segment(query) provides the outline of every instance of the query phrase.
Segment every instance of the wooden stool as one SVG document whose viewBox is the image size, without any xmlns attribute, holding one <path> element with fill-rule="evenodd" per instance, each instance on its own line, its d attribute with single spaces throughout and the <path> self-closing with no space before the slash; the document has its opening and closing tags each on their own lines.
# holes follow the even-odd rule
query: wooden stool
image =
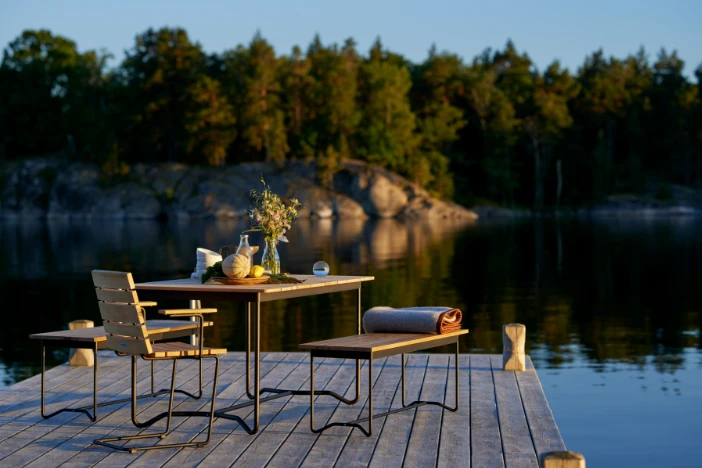
<svg viewBox="0 0 702 468">
<path fill-rule="evenodd" d="M 69 366 L 85 366 L 89 367 L 94 366 L 95 362 L 93 354 L 90 350 L 71 348 L 69 354 Z M 69 330 L 92 328 L 94 327 L 94 322 L 90 320 L 77 320 L 69 322 Z"/>
<path fill-rule="evenodd" d="M 525 325 L 513 323 L 503 325 L 503 370 L 508 371 L 524 371 L 526 367 L 525 345 L 526 329 Z"/>
</svg>

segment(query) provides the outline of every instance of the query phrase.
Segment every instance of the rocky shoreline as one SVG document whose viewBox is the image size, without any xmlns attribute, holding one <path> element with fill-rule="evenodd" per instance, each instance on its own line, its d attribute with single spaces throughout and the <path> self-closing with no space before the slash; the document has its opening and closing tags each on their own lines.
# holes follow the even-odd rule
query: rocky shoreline
<svg viewBox="0 0 702 468">
<path fill-rule="evenodd" d="M 662 199 L 653 188 L 648 195 L 619 194 L 610 196 L 601 203 L 586 207 L 538 212 L 525 209 L 512 209 L 491 205 L 478 205 L 469 209 L 455 203 L 437 199 L 410 181 L 390 171 L 372 166 L 360 161 L 343 161 L 334 176 L 331 189 L 320 185 L 315 164 L 292 160 L 281 166 L 263 163 L 248 163 L 217 168 L 188 166 L 183 164 L 135 164 L 126 176 L 108 176 L 99 166 L 88 163 L 70 163 L 58 158 L 34 158 L 9 163 L 0 168 L 0 219 L 11 220 L 38 219 L 86 220 L 93 219 L 175 219 L 244 218 L 250 205 L 249 191 L 253 188 L 261 188 L 261 176 L 280 196 L 298 198 L 302 204 L 300 218 L 381 218 L 473 221 L 494 218 L 583 217 L 602 218 L 644 218 L 686 216 L 702 216 L 702 191 L 678 186 L 666 187 L 666 196 Z"/>
<path fill-rule="evenodd" d="M 459 219 L 473 221 L 479 217 L 475 212 L 452 202 L 439 200 L 411 182 L 389 171 L 358 161 L 344 161 L 334 176 L 331 190 L 319 184 L 315 165 L 299 161 L 290 161 L 283 166 L 261 163 L 250 163 L 216 168 L 187 166 L 182 164 L 135 164 L 125 177 L 109 177 L 96 165 L 88 163 L 72 163 L 52 158 L 38 158 L 13 162 L 3 167 L 0 173 L 0 218 L 9 220 L 28 219 L 166 219 L 238 218 L 246 216 L 251 203 L 249 193 L 252 188 L 262 188 L 260 181 L 262 176 L 275 192 L 286 198 L 298 198 L 303 206 L 299 217 L 342 218 Z"/>
<path fill-rule="evenodd" d="M 536 212 L 529 210 L 516 210 L 486 206 L 477 206 L 472 208 L 481 219 L 510 218 L 516 219 L 529 218 L 570 217 L 615 218 L 643 218 L 689 216 L 702 216 L 702 209 L 689 206 L 677 206 L 661 207 L 640 205 L 636 207 L 602 206 L 572 210 L 552 210 L 540 212 Z"/>
<path fill-rule="evenodd" d="M 665 186 L 665 197 L 660 196 L 660 187 L 651 186 L 646 194 L 621 194 L 611 195 L 601 202 L 590 206 L 573 209 L 551 210 L 536 212 L 530 210 L 510 209 L 492 205 L 479 205 L 471 208 L 481 218 L 518 218 L 541 217 L 581 217 L 604 218 L 647 218 L 689 216 L 702 216 L 702 191 L 683 186 Z"/>
</svg>

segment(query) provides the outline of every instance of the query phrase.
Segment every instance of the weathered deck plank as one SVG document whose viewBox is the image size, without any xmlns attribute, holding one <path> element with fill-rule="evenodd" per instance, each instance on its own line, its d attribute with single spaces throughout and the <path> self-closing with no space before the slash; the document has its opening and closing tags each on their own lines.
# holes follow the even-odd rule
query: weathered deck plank
<svg viewBox="0 0 702 468">
<path fill-rule="evenodd" d="M 371 461 L 371 466 L 381 468 L 400 467 L 404 464 L 408 442 L 412 431 L 416 410 L 409 410 L 393 415 L 391 420 L 386 420 L 376 445 L 374 455 Z M 406 404 L 419 399 L 426 372 L 429 356 L 425 354 L 416 354 L 407 356 L 406 381 Z M 402 399 L 401 388 L 399 385 L 392 402 L 391 409 L 402 408 Z M 391 357 L 397 365 L 401 365 L 398 357 Z"/>
<path fill-rule="evenodd" d="M 503 363 L 499 356 L 492 356 L 491 361 L 495 386 L 496 400 L 505 462 L 508 467 L 521 468 L 538 468 L 538 462 L 534 452 L 531 436 L 521 400 L 514 372 L 501 371 Z"/>
<path fill-rule="evenodd" d="M 345 427 L 334 427 L 319 436 L 302 463 L 306 467 L 320 467 L 327 466 L 330 459 L 336 460 L 339 466 L 349 466 L 344 463 L 344 457 L 339 455 L 345 452 L 345 447 L 353 431 Z M 353 420 L 367 416 L 368 382 L 368 369 L 366 361 L 361 370 L 361 392 L 359 402 L 353 406 L 349 406 L 342 404 L 335 405 L 335 410 L 327 422 L 340 422 Z M 384 358 L 373 362 L 373 385 L 375 386 L 378 381 L 380 374 L 388 359 Z M 349 464 L 353 461 L 358 454 L 349 448 Z M 315 421 L 317 428 L 321 427 L 322 422 Z M 359 430 L 354 432 L 360 434 Z"/>
<path fill-rule="evenodd" d="M 305 405 L 305 413 L 292 432 L 288 434 L 284 443 L 272 456 L 266 467 L 271 468 L 290 466 L 291 461 L 295 463 L 302 463 L 310 449 L 317 440 L 318 436 L 309 431 L 310 421 L 309 405 Z M 348 359 L 341 364 L 339 370 L 324 388 L 335 391 L 349 400 L 355 393 L 355 361 Z M 316 397 L 315 418 L 317 424 L 326 424 L 339 404 L 337 400 L 327 397 Z"/>
<path fill-rule="evenodd" d="M 466 355 L 459 355 L 459 361 L 460 365 L 459 372 L 460 379 L 459 384 L 459 408 L 457 412 L 444 412 L 441 430 L 437 466 L 441 468 L 456 466 L 456 461 L 471 460 L 471 445 L 465 441 L 470 440 L 471 427 L 464 422 L 470 421 L 470 357 Z M 455 405 L 455 388 L 449 381 L 444 404 Z M 454 356 L 449 356 L 449 368 L 453 367 Z"/>
<path fill-rule="evenodd" d="M 230 428 L 229 436 L 224 438 L 206 457 L 201 458 L 201 454 L 195 453 L 199 450 L 181 449 L 179 455 L 187 458 L 179 458 L 177 462 L 179 466 L 194 466 L 200 463 L 221 466 L 228 466 L 257 437 L 264 433 L 260 432 L 252 437 L 247 434 L 233 421 L 227 421 L 224 425 Z M 283 357 L 280 363 L 261 379 L 264 386 L 269 386 L 289 388 L 297 380 L 303 379 L 307 373 L 303 360 L 299 354 L 292 353 Z M 187 442 L 194 439 L 202 440 L 206 434 L 196 435 L 198 431 L 204 430 L 205 422 L 202 418 L 199 422 L 196 418 L 187 418 L 180 427 L 177 437 L 170 437 L 163 442 L 166 443 Z M 169 461 L 173 456 L 166 450 L 157 450 L 143 454 L 143 462 L 148 466 L 160 466 Z M 263 406 L 259 419 L 262 427 L 267 427 L 271 419 L 275 403 L 272 402 Z M 249 425 L 253 424 L 253 413 L 251 410 L 244 419 Z M 248 411 L 237 411 L 233 414 L 246 414 Z M 217 404 L 219 408 L 223 404 Z"/>
<path fill-rule="evenodd" d="M 504 462 L 499 422 L 497 414 L 497 406 L 495 398 L 495 391 L 490 360 L 490 356 L 484 355 L 473 355 L 471 359 L 470 379 L 471 433 L 471 445 L 472 449 L 471 458 L 473 465 L 483 467 L 504 467 Z"/>
<path fill-rule="evenodd" d="M 338 466 L 361 467 L 367 466 L 373 454 L 378 437 L 384 428 L 385 418 L 373 418 L 373 434 L 368 438 L 359 431 L 347 431 L 348 435 L 337 462 Z M 394 365 L 389 357 L 385 360 L 376 360 L 382 366 L 377 371 L 377 375 L 374 380 L 373 391 L 373 413 L 375 414 L 389 409 L 398 385 L 401 369 L 397 360 Z M 362 393 L 362 399 L 365 395 L 365 401 L 363 410 L 358 417 L 368 417 L 368 393 Z M 374 366 L 374 375 L 376 370 Z"/>
<path fill-rule="evenodd" d="M 460 411 L 453 413 L 431 405 L 374 420 L 374 435 L 368 439 L 358 431 L 338 426 L 318 436 L 309 432 L 309 398 L 305 396 L 286 397 L 261 404 L 261 429 L 255 436 L 248 435 L 233 421 L 215 420 L 211 444 L 200 449 L 186 448 L 128 454 L 93 445 L 93 439 L 110 434 L 135 434 L 140 431 L 131 425 L 129 403 L 101 408 L 99 422 L 91 423 L 82 415 L 68 412 L 45 421 L 39 414 L 39 380 L 34 377 L 0 391 L 0 465 L 38 467 L 67 465 L 76 466 L 114 467 L 128 465 L 136 467 L 243 466 L 265 467 L 298 466 L 372 466 L 384 468 L 407 466 L 537 467 L 540 456 L 554 450 L 566 450 L 531 360 L 527 358 L 526 372 L 501 371 L 501 356 L 460 355 Z M 417 399 L 442 401 L 452 407 L 454 402 L 453 354 L 409 354 L 407 368 L 407 403 Z M 309 356 L 305 353 L 264 353 L 261 364 L 262 386 L 309 389 Z M 47 372 L 47 387 L 54 405 L 91 403 L 92 369 L 60 366 Z M 373 361 L 374 413 L 401 406 L 399 355 Z M 232 352 L 223 358 L 220 368 L 217 408 L 246 401 L 244 353 Z M 315 388 L 333 390 L 349 398 L 355 396 L 355 361 L 328 358 L 315 363 Z M 360 402 L 350 407 L 324 395 L 316 397 L 315 416 L 317 428 L 329 422 L 366 417 L 368 399 L 367 362 L 363 360 Z M 130 359 L 100 354 L 100 400 L 129 396 L 130 391 Z M 160 443 L 169 443 L 203 438 L 206 424 L 204 418 L 175 418 L 170 435 Z M 197 401 L 177 395 L 177 410 L 207 410 L 212 382 L 213 361 L 205 361 L 203 399 Z M 192 390 L 197 384 L 197 362 L 187 361 L 179 364 L 178 385 Z M 139 401 L 139 418 L 143 420 L 166 409 L 166 397 Z M 157 387 L 163 389 L 170 377 L 170 367 L 162 362 L 156 372 Z M 149 366 L 141 364 L 138 375 L 140 392 L 149 387 Z M 235 412 L 250 422 L 253 411 L 248 408 Z"/>
<path fill-rule="evenodd" d="M 134 434 L 141 432 L 132 426 L 128 404 L 123 404 L 122 408 L 110 409 L 109 413 L 83 433 L 79 434 L 81 443 L 87 443 L 83 450 L 66 461 L 73 466 L 92 466 L 105 460 L 109 461 L 115 457 L 124 454 L 115 452 L 105 447 L 92 445 L 92 440 L 101 437 Z M 142 421 L 166 409 L 167 401 L 162 398 L 141 400 L 138 405 L 139 412 L 138 417 Z M 191 390 L 195 387 L 199 369 L 196 362 L 192 361 L 187 363 L 179 373 L 177 381 L 180 386 Z M 211 382 L 212 362 L 204 362 L 203 367 L 203 376 L 204 392 L 207 392 L 207 384 Z M 170 379 L 170 369 L 166 366 L 162 366 L 157 375 L 162 386 L 166 384 L 166 379 Z M 127 396 L 131 390 L 127 382 L 127 387 L 120 396 Z M 176 410 L 186 398 L 178 399 L 178 406 L 174 403 Z M 152 427 L 143 432 L 154 432 L 158 429 Z M 132 459 L 137 460 L 144 453 L 138 453 Z M 233 366 L 241 362 L 237 360 L 229 364 Z M 56 452 L 62 452 L 61 447 L 57 447 Z M 174 420 L 174 426 L 180 421 Z M 128 362 L 129 358 L 123 358 Z"/>
<path fill-rule="evenodd" d="M 64 424 L 55 427 L 54 431 L 48 433 L 35 443 L 28 446 L 6 458 L 2 462 L 22 467 L 21 461 L 27 463 L 35 461 L 37 465 L 45 466 L 48 461 L 65 461 L 81 452 L 76 447 L 87 448 L 92 444 L 92 440 L 110 430 L 129 420 L 129 414 L 120 410 L 125 404 L 101 408 L 100 420 L 92 425 L 82 425 L 79 419 L 85 417 L 76 413 L 65 413 L 45 421 L 40 418 L 36 426 L 59 424 Z M 105 393 L 114 394 L 112 398 L 129 396 L 129 383 L 119 379 L 105 387 Z M 187 369 L 183 369 L 182 382 L 190 383 L 188 378 L 194 378 L 198 373 L 193 361 Z M 155 373 L 157 384 L 170 373 L 163 367 Z M 144 370 L 142 374 L 142 388 L 150 379 Z M 58 436 L 66 428 L 72 429 L 72 433 L 67 436 Z M 144 407 L 155 403 L 160 399 L 142 401 Z M 91 402 L 91 397 L 77 403 L 78 405 Z M 73 451 L 65 448 L 72 447 Z"/>
<path fill-rule="evenodd" d="M 438 406 L 422 406 L 417 409 L 412 431 L 406 453 L 404 466 L 410 467 L 424 467 L 436 464 L 442 418 L 444 411 Z M 443 402 L 448 384 L 452 384 L 451 380 L 448 375 L 447 360 L 445 355 L 431 354 L 429 358 L 426 372 L 420 395 L 420 401 L 434 401 Z"/>
<path fill-rule="evenodd" d="M 565 451 L 566 449 L 537 375 L 530 357 L 527 356 L 526 371 L 515 373 L 524 409 L 531 433 L 537 459 L 541 460 L 544 454 L 554 451 Z"/>
<path fill-rule="evenodd" d="M 172 431 L 168 438 L 163 440 L 153 439 L 142 441 L 147 444 L 151 443 L 162 444 L 185 442 L 197 436 L 198 432 L 206 426 L 206 418 L 175 418 L 172 423 Z M 211 394 L 213 364 L 211 360 L 207 369 L 203 371 L 203 399 L 195 400 L 182 398 L 176 406 L 174 402 L 174 410 L 192 411 L 201 410 L 209 410 L 209 400 L 206 395 Z M 168 451 L 152 451 L 138 453 L 131 456 L 138 466 L 158 466 L 173 456 L 175 451 L 168 453 Z M 108 455 L 93 466 L 103 468 L 124 466 L 124 453 L 112 451 L 107 449 Z M 167 409 L 165 401 L 159 405 L 152 404 L 143 408 L 139 414 L 139 419 L 143 421 Z M 119 427 L 109 434 L 115 436 L 125 435 L 135 431 L 130 421 L 126 420 L 121 423 Z M 225 375 L 236 366 L 239 370 L 238 374 L 243 374 L 245 362 L 238 360 L 220 367 L 220 375 Z M 165 424 L 165 419 L 151 428 L 140 431 L 145 434 L 161 431 Z M 279 366 L 278 362 L 285 359 L 285 353 L 280 353 L 265 369 L 274 369 Z M 194 383 L 197 375 L 192 371 L 183 377 Z M 191 429 L 186 432 L 181 428 L 184 424 L 189 425 Z M 131 442 L 132 446 L 140 442 Z M 199 436 L 199 441 L 204 437 Z M 191 382 L 190 386 L 191 390 L 193 386 Z"/>
<path fill-rule="evenodd" d="M 233 421 L 227 421 L 230 431 L 228 435 L 219 443 L 215 449 L 202 460 L 203 464 L 209 466 L 229 466 L 245 451 L 251 442 L 261 435 L 264 431 L 251 436 L 244 431 Z M 267 427 L 280 409 L 278 406 L 271 402 L 270 404 L 262 403 L 260 419 L 261 428 Z M 309 374 L 309 364 L 305 360 L 301 360 L 290 375 L 288 382 L 301 381 Z M 288 388 L 284 383 L 285 377 L 277 382 L 270 382 L 271 385 L 282 388 L 283 387 Z M 237 414 L 247 414 L 246 420 L 251 422 L 252 412 L 247 410 Z"/>
<path fill-rule="evenodd" d="M 271 457 L 277 450 L 307 411 L 309 406 L 301 403 L 308 399 L 300 395 L 290 398 L 278 400 L 278 403 L 273 403 L 272 410 L 277 412 L 265 430 L 257 434 L 245 451 L 238 456 L 232 466 L 239 467 L 256 467 L 265 466 Z M 323 389 L 339 370 L 341 366 L 341 360 L 335 359 L 321 359 L 315 362 L 315 388 Z M 301 371 L 296 378 L 281 384 L 281 388 L 296 389 L 309 388 L 309 360 L 305 359 L 304 363 L 301 367 Z"/>
<path fill-rule="evenodd" d="M 167 464 L 182 466 L 195 466 L 201 464 L 210 464 L 215 467 L 218 458 L 224 458 L 227 467 L 239 453 L 229 451 L 229 457 L 223 456 L 227 451 L 228 444 L 233 446 L 247 441 L 243 440 L 245 433 L 234 421 L 224 420 L 213 428 L 212 440 L 209 445 L 198 450 L 192 450 L 182 449 L 169 460 Z M 261 364 L 262 384 L 266 386 L 277 386 L 293 372 L 299 371 L 305 356 L 297 353 L 284 354 L 279 353 L 273 356 L 269 355 Z M 221 393 L 222 401 L 217 403 L 217 407 L 227 406 L 248 401 L 244 395 L 245 387 L 244 368 L 237 379 L 233 384 L 227 386 Z M 248 409 L 239 411 L 234 413 L 244 418 L 249 425 L 253 425 L 252 412 Z M 259 417 L 261 424 L 265 422 L 265 415 L 263 411 Z M 192 428 L 188 433 L 191 439 L 196 435 Z M 142 466 L 153 466 L 148 463 Z M 211 463 L 204 461 L 208 459 Z"/>
</svg>

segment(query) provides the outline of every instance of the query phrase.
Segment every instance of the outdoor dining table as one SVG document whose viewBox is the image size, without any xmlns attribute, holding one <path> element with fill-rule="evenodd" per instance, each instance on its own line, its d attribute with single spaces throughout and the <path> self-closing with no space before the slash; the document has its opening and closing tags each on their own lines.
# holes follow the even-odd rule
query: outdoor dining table
<svg viewBox="0 0 702 468">
<path fill-rule="evenodd" d="M 248 434 L 255 434 L 259 429 L 260 403 L 274 399 L 292 395 L 310 395 L 310 390 L 293 390 L 273 388 L 261 388 L 260 375 L 260 359 L 261 303 L 279 300 L 347 291 L 356 291 L 357 321 L 357 334 L 361 335 L 361 286 L 363 282 L 374 280 L 373 276 L 336 276 L 290 275 L 304 282 L 296 283 L 242 285 L 221 284 L 209 281 L 203 284 L 199 279 L 193 278 L 136 283 L 135 286 L 141 300 L 189 300 L 192 308 L 200 307 L 199 301 L 227 301 L 247 304 L 246 313 L 246 394 L 251 401 L 215 410 L 215 416 L 237 421 Z M 360 393 L 360 360 L 356 358 L 356 397 L 350 400 L 332 391 L 324 390 L 315 390 L 315 395 L 330 395 L 349 405 L 358 402 Z M 253 405 L 253 424 L 249 425 L 240 417 L 229 412 Z M 253 308 L 254 372 L 255 376 L 253 394 L 250 390 L 251 380 L 251 314 Z M 263 399 L 261 393 L 273 393 Z"/>
</svg>

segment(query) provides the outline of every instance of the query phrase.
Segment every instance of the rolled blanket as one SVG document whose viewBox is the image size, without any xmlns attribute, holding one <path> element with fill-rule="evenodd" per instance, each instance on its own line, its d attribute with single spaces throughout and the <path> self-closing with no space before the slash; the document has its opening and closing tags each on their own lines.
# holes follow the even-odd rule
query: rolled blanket
<svg viewBox="0 0 702 468">
<path fill-rule="evenodd" d="M 461 327 L 462 312 L 458 309 L 447 307 L 422 307 L 394 308 L 383 306 L 377 306 L 366 311 L 363 317 L 363 325 L 366 333 L 382 332 L 391 333 L 412 333 L 443 334 L 458 331 Z"/>
</svg>

